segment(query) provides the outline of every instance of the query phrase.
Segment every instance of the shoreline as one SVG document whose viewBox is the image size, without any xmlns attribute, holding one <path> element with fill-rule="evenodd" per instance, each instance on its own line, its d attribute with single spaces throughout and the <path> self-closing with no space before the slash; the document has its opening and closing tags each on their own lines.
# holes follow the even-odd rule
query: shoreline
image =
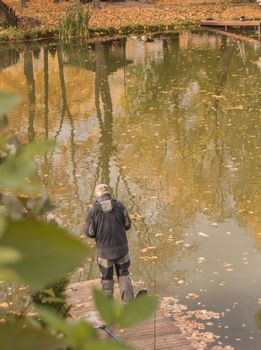
<svg viewBox="0 0 261 350">
<path fill-rule="evenodd" d="M 174 0 L 153 0 L 154 3 L 139 2 L 130 0 L 126 0 L 126 2 L 110 3 L 102 3 L 100 10 L 92 9 L 89 5 L 85 5 L 90 12 L 89 27 L 89 31 L 87 35 L 83 36 L 71 36 L 70 39 L 87 39 L 90 41 L 109 36 L 111 38 L 133 34 L 150 34 L 187 29 L 191 30 L 200 28 L 200 22 L 209 18 L 217 20 L 236 20 L 243 16 L 248 20 L 261 19 L 261 7 L 256 4 L 250 3 L 240 3 L 235 0 L 230 0 L 226 3 L 222 0 Z M 70 0 L 56 4 L 51 0 L 42 0 L 45 6 L 40 7 L 34 2 L 28 2 L 28 8 L 21 10 L 20 4 L 20 0 L 5 0 L 5 3 L 13 9 L 18 19 L 18 27 L 0 26 L 0 44 L 5 44 L 19 42 L 39 41 L 46 40 L 64 41 L 59 35 L 59 29 L 61 21 L 65 19 L 69 9 L 73 7 L 79 0 Z"/>
<path fill-rule="evenodd" d="M 140 24 L 124 26 L 119 28 L 110 27 L 90 28 L 88 36 L 73 36 L 69 39 L 64 40 L 60 38 L 59 33 L 59 29 L 55 29 L 51 30 L 47 29 L 38 30 L 40 29 L 21 30 L 21 29 L 12 27 L 7 29 L 6 31 L 2 33 L 0 31 L 0 45 L 27 42 L 41 41 L 48 40 L 59 41 L 63 42 L 68 40 L 81 39 L 88 40 L 90 43 L 98 39 L 106 39 L 104 38 L 112 39 L 130 35 L 133 34 L 154 34 L 167 33 L 181 30 L 185 29 L 192 30 L 196 30 L 200 29 L 200 21 L 189 22 L 191 21 L 185 21 L 182 23 L 176 23 L 165 25 L 166 24 L 150 25 L 144 25 Z"/>
</svg>

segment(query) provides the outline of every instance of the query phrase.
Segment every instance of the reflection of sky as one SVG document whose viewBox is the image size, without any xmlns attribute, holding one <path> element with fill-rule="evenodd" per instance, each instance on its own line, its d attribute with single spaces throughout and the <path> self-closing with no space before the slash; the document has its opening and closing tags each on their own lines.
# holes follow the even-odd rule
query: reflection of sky
<svg viewBox="0 0 261 350">
<path fill-rule="evenodd" d="M 193 104 L 193 99 L 194 95 L 198 94 L 199 90 L 199 87 L 197 82 L 191 82 L 193 81 L 189 82 L 188 86 L 180 98 L 180 107 L 183 108 L 189 108 L 191 104 L 192 102 Z"/>
<path fill-rule="evenodd" d="M 260 339 L 254 324 L 254 315 L 258 308 L 257 302 L 260 295 L 261 274 L 258 268 L 261 262 L 260 250 L 255 248 L 260 242 L 258 223 L 259 204 L 257 198 L 258 166 L 258 118 L 260 114 L 260 84 L 258 62 L 261 50 L 244 43 L 240 46 L 228 41 L 221 51 L 220 46 L 224 41 L 221 37 L 183 33 L 172 42 L 158 39 L 150 44 L 130 38 L 126 43 L 125 58 L 121 56 L 124 51 L 116 45 L 108 54 L 115 55 L 119 64 L 118 70 L 107 76 L 110 66 L 109 55 L 101 49 L 99 62 L 105 62 L 106 66 L 96 67 L 96 72 L 87 70 L 84 65 L 72 65 L 69 54 L 66 58 L 70 64 L 64 66 L 67 100 L 71 118 L 66 114 L 61 120 L 62 97 L 60 86 L 60 74 L 56 55 L 49 57 L 49 112 L 46 120 L 44 105 L 43 51 L 39 59 L 33 58 L 36 87 L 36 111 L 33 122 L 37 138 L 43 138 L 47 122 L 50 137 L 57 135 L 57 141 L 60 147 L 40 163 L 39 176 L 44 178 L 64 224 L 77 235 L 81 235 L 87 207 L 93 199 L 93 191 L 96 184 L 102 181 L 102 175 L 109 173 L 109 180 L 115 195 L 126 204 L 133 218 L 133 228 L 129 234 L 133 276 L 135 280 L 143 279 L 152 289 L 155 282 L 157 292 L 163 295 L 179 295 L 182 302 L 189 303 L 190 308 L 202 308 L 225 312 L 225 318 L 215 322 L 214 333 L 231 337 L 224 342 L 234 344 L 237 350 L 257 350 Z M 24 108 L 17 108 L 9 117 L 10 126 L 26 141 L 28 125 L 28 101 L 26 83 L 24 79 L 23 53 L 18 63 L 0 72 L 0 89 L 18 92 L 23 98 Z M 74 277 L 82 279 L 98 276 L 96 265 L 94 261 L 85 265 L 83 273 Z M 156 276 L 141 249 L 154 245 L 152 254 L 158 257 L 155 267 Z M 194 302 L 186 298 L 187 293 L 197 293 L 201 297 Z M 230 64 L 225 78 L 223 68 L 227 60 Z M 110 89 L 109 96 L 105 94 L 104 87 L 108 81 Z M 112 129 L 112 139 L 102 130 Z M 233 271 L 226 271 L 224 264 L 231 264 Z M 99 122 L 96 111 L 97 105 L 101 110 Z M 100 81 L 95 81 L 95 73 L 102 75 Z M 110 98 L 112 102 L 112 118 L 109 112 Z M 256 340 L 250 339 L 252 329 Z M 249 70 L 252 74 L 251 83 L 248 78 Z M 236 342 L 231 340 L 239 337 L 243 340 Z M 177 284 L 178 280 L 184 280 L 184 284 Z M 133 62 L 125 65 L 125 59 Z M 100 93 L 98 97 L 94 82 Z M 77 63 L 81 62 L 81 57 L 77 57 Z"/>
<path fill-rule="evenodd" d="M 141 40 L 134 39 L 130 39 L 127 43 L 126 48 L 126 56 L 135 63 L 140 62 L 144 63 L 149 62 L 148 57 L 153 60 L 161 61 L 163 58 L 163 49 L 162 40 L 156 40 L 153 42 L 145 42 Z"/>
<path fill-rule="evenodd" d="M 261 254 L 255 254 L 255 242 L 252 236 L 247 234 L 243 228 L 239 228 L 237 223 L 231 219 L 215 228 L 211 224 L 205 216 L 198 217 L 198 223 L 188 230 L 188 235 L 185 241 L 190 244 L 196 241 L 198 248 L 191 256 L 189 262 L 185 259 L 176 262 L 175 269 L 187 270 L 186 280 L 188 284 L 177 289 L 173 284 L 168 290 L 180 295 L 182 302 L 186 303 L 188 299 L 184 299 L 185 294 L 192 292 L 200 295 L 200 302 L 206 305 L 208 310 L 225 312 L 225 317 L 219 320 L 221 333 L 223 337 L 228 336 L 228 342 L 234 338 L 240 338 L 241 340 L 235 349 L 257 349 L 259 339 L 250 341 L 249 337 L 257 334 L 257 331 L 254 318 L 258 308 L 258 296 L 260 292 L 261 275 L 258 268 L 261 263 Z M 201 257 L 205 257 L 207 261 L 201 263 L 197 259 Z M 200 232 L 206 233 L 208 237 L 202 236 L 198 236 Z M 229 329 L 223 328 L 228 325 Z"/>
</svg>

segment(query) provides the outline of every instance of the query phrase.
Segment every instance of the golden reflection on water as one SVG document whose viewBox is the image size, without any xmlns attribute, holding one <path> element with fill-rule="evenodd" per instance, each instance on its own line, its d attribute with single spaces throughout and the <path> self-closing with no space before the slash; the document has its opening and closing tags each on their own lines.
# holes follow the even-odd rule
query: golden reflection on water
<svg viewBox="0 0 261 350">
<path fill-rule="evenodd" d="M 260 199 L 260 158 L 261 68 L 260 63 L 261 47 L 216 36 L 199 33 L 195 34 L 185 32 L 146 43 L 138 39 L 124 39 L 106 44 L 97 42 L 93 45 L 74 43 L 62 45 L 49 44 L 0 49 L 0 90 L 18 93 L 23 101 L 9 116 L 10 127 L 26 142 L 48 138 L 55 139 L 59 146 L 53 153 L 47 155 L 39 164 L 39 177 L 50 193 L 64 225 L 76 234 L 81 235 L 87 209 L 93 199 L 94 186 L 100 182 L 108 183 L 116 196 L 126 204 L 133 219 L 133 229 L 129 236 L 134 278 L 145 280 L 148 285 L 160 294 L 198 292 L 205 303 L 210 305 L 214 302 L 220 309 L 233 301 L 235 291 L 242 290 L 239 299 L 245 299 L 245 286 L 251 286 L 253 294 L 250 300 L 252 315 L 256 309 L 261 278 L 258 266 L 261 262 Z M 98 274 L 93 256 L 73 278 L 78 279 L 92 278 Z"/>
</svg>

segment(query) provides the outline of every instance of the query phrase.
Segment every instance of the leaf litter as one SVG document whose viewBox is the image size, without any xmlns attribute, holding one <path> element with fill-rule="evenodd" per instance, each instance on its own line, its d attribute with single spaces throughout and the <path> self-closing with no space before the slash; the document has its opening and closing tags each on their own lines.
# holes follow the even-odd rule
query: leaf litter
<svg viewBox="0 0 261 350">
<path fill-rule="evenodd" d="M 93 27 L 101 27 L 106 28 L 110 27 L 119 28 L 125 26 L 140 24 L 143 25 L 167 25 L 175 23 L 179 24 L 185 21 L 193 21 L 204 20 L 209 17 L 219 20 L 228 20 L 239 19 L 242 15 L 249 19 L 253 19 L 261 17 L 261 8 L 256 4 L 234 4 L 230 1 L 209 0 L 207 4 L 204 0 L 169 0 L 167 1 L 161 0 L 148 4 L 148 0 L 141 2 L 136 2 L 134 7 L 133 2 L 128 1 L 119 4 L 111 3 L 102 3 L 99 11 L 95 10 L 91 10 L 91 16 L 90 25 Z M 61 1 L 57 3 L 52 0 L 31 1 L 27 3 L 27 8 L 21 9 L 21 0 L 5 0 L 6 4 L 14 9 L 20 20 L 19 24 L 21 28 L 26 29 L 36 28 L 53 29 L 58 27 L 59 23 L 66 15 L 66 11 L 72 6 L 80 1 L 74 0 Z M 223 98 L 218 96 L 216 98 Z"/>
<path fill-rule="evenodd" d="M 209 311 L 204 309 L 192 310 L 188 310 L 187 306 L 179 303 L 179 299 L 174 297 L 163 297 L 161 303 L 161 310 L 165 316 L 172 319 L 177 325 L 181 331 L 191 342 L 192 346 L 199 350 L 204 350 L 208 349 L 215 350 L 233 350 L 234 348 L 228 345 L 216 344 L 214 343 L 218 343 L 219 336 L 212 332 L 206 330 L 206 326 L 213 326 L 213 322 L 210 320 L 219 319 L 225 316 L 225 312 L 219 312 Z M 195 293 L 188 293 L 186 298 L 194 300 L 200 297 Z"/>
</svg>

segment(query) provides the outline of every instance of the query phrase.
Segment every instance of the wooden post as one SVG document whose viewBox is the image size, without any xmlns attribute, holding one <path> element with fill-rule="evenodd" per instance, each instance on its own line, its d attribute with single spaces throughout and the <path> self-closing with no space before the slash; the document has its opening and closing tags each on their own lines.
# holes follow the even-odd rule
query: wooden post
<svg viewBox="0 0 261 350">
<path fill-rule="evenodd" d="M 261 34 L 261 23 L 260 21 L 258 28 L 258 34 Z"/>
<path fill-rule="evenodd" d="M 228 26 L 226 24 L 225 29 L 226 32 L 228 27 Z"/>
</svg>

